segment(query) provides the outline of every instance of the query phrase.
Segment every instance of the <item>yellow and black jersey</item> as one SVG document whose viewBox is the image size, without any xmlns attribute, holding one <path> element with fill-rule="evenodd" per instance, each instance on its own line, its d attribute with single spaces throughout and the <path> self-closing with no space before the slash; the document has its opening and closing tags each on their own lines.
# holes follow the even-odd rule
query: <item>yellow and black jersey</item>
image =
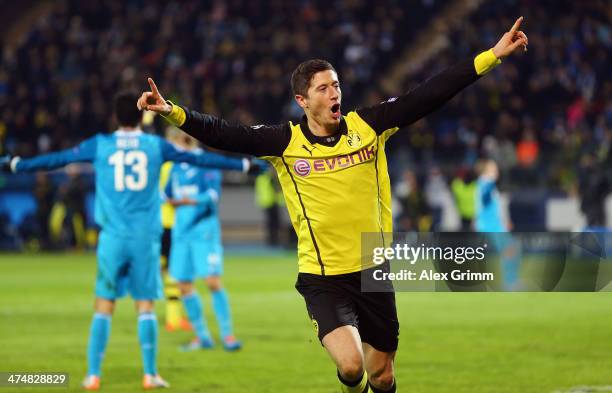
<svg viewBox="0 0 612 393">
<path fill-rule="evenodd" d="M 407 93 L 371 107 L 354 110 L 343 116 L 336 134 L 324 137 L 316 136 L 309 130 L 305 116 L 300 122 L 277 125 L 248 126 L 230 123 L 222 119 L 174 105 L 172 113 L 166 118 L 205 144 L 218 149 L 258 156 L 269 161 L 277 170 L 291 220 L 298 237 L 299 272 L 323 275 L 336 275 L 359 271 L 372 266 L 362 262 L 361 233 L 380 233 L 380 246 L 389 241 L 383 235 L 392 231 L 391 194 L 385 146 L 389 138 L 400 128 L 413 123 L 441 106 L 500 62 L 490 50 L 472 59 L 464 61 L 446 70 Z"/>
</svg>

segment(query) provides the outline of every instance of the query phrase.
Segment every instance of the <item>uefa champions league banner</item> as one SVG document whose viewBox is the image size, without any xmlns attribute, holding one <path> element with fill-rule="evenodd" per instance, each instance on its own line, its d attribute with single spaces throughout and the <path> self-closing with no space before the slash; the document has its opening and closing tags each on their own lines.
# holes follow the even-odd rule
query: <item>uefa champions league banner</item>
<svg viewBox="0 0 612 393">
<path fill-rule="evenodd" d="M 364 233 L 361 240 L 362 276 L 362 292 L 412 291 L 449 292 L 579 292 L 612 291 L 612 232 L 597 232 L 564 232 L 484 233 L 463 232 L 433 233 Z"/>
</svg>

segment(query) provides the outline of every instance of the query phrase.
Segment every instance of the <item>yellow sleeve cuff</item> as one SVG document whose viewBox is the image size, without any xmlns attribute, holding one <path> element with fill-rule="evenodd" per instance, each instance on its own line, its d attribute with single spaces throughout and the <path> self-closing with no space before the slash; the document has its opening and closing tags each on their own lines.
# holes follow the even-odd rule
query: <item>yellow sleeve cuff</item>
<svg viewBox="0 0 612 393">
<path fill-rule="evenodd" d="M 487 73 L 497 66 L 497 65 L 501 64 L 501 60 L 496 57 L 492 49 L 483 52 L 478 55 L 474 58 L 474 65 L 477 75 L 483 75 Z"/>
<path fill-rule="evenodd" d="M 165 119 L 173 125 L 179 127 L 185 123 L 186 119 L 186 114 L 183 108 L 175 104 L 170 101 L 166 101 L 172 106 L 171 112 L 167 115 L 162 115 Z"/>
</svg>

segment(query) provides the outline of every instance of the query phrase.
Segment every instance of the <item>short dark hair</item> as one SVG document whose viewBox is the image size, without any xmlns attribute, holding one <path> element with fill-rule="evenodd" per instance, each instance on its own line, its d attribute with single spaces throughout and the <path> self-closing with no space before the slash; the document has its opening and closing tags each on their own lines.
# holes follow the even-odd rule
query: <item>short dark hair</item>
<svg viewBox="0 0 612 393">
<path fill-rule="evenodd" d="M 306 96 L 312 79 L 315 74 L 322 71 L 330 70 L 336 72 L 333 66 L 327 61 L 319 59 L 311 59 L 303 62 L 296 67 L 291 76 L 291 84 L 292 90 L 295 95 L 299 95 Z"/>
<path fill-rule="evenodd" d="M 114 107 L 115 115 L 120 126 L 135 127 L 141 123 L 142 119 L 142 112 L 137 107 L 136 101 L 140 98 L 137 92 L 130 90 L 123 90 L 116 94 L 114 98 Z"/>
</svg>

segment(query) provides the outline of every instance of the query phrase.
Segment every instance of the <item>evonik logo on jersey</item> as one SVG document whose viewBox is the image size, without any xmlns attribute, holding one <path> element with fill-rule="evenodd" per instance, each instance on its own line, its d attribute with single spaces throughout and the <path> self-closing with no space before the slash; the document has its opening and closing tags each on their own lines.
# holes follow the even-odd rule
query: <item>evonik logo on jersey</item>
<svg viewBox="0 0 612 393">
<path fill-rule="evenodd" d="M 299 176 L 303 177 L 307 176 L 312 172 L 328 172 L 336 169 L 350 167 L 373 159 L 376 152 L 374 146 L 370 146 L 353 153 L 324 159 L 300 159 L 296 160 L 293 166 L 294 172 Z"/>
</svg>

